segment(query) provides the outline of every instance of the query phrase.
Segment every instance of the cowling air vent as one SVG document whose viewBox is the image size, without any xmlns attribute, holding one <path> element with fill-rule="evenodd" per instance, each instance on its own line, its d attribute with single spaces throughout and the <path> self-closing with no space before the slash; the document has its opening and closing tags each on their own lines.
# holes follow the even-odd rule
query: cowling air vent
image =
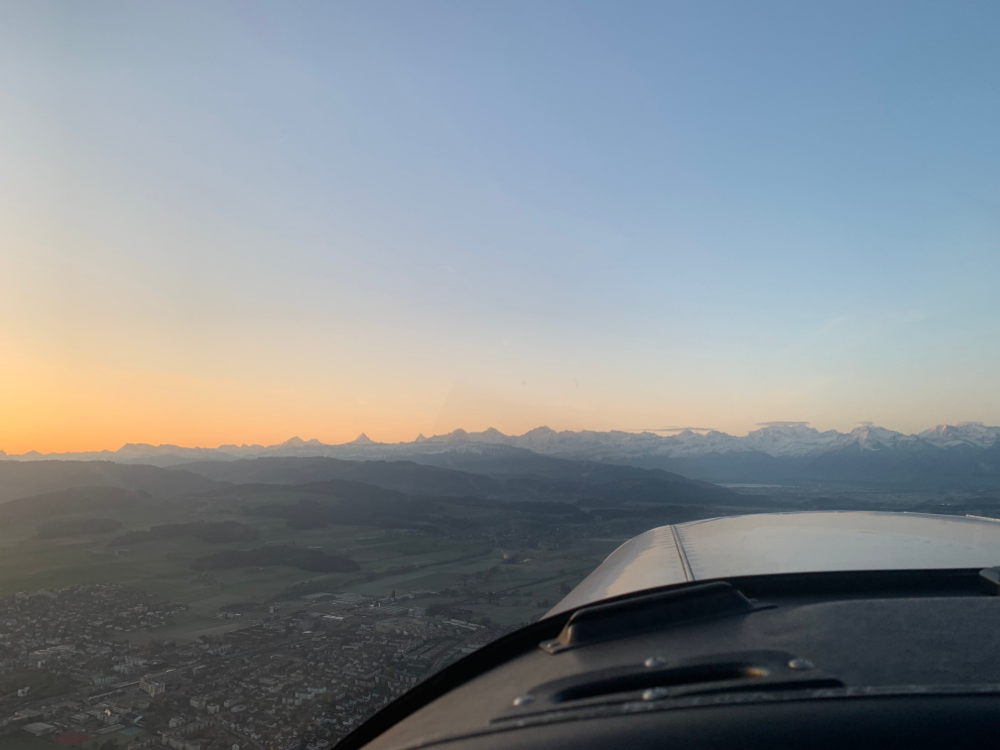
<svg viewBox="0 0 1000 750">
<path fill-rule="evenodd" d="M 640 700 L 652 700 L 718 693 L 757 692 L 808 690 L 845 687 L 843 682 L 826 674 L 807 659 L 782 651 L 753 651 L 723 654 L 671 663 L 659 657 L 650 657 L 642 663 L 587 672 L 541 684 L 512 700 L 512 707 L 501 720 L 542 712 Z"/>
<path fill-rule="evenodd" d="M 744 615 L 774 606 L 755 604 L 727 582 L 715 582 L 634 597 L 620 601 L 586 607 L 575 612 L 557 638 L 540 644 L 542 649 L 552 654 L 586 645 L 677 625 L 729 616 Z"/>
</svg>

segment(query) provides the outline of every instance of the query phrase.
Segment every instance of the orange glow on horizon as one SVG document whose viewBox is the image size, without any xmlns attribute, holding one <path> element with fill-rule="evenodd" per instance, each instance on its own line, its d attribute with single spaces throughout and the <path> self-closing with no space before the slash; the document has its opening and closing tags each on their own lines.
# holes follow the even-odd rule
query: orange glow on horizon
<svg viewBox="0 0 1000 750">
<path fill-rule="evenodd" d="M 948 421 L 948 415 L 916 415 L 905 402 L 888 408 L 881 402 L 858 400 L 848 412 L 841 402 L 810 404 L 808 393 L 778 389 L 724 393 L 721 386 L 681 379 L 671 382 L 631 380 L 625 375 L 566 376 L 538 370 L 531 381 L 506 372 L 455 377 L 446 366 L 399 368 L 363 351 L 352 361 L 353 369 L 320 358 L 302 364 L 284 351 L 253 359 L 270 344 L 265 335 L 240 350 L 198 352 L 199 360 L 180 348 L 150 353 L 133 348 L 125 335 L 110 343 L 95 336 L 84 345 L 60 346 L 20 337 L 0 328 L 0 448 L 8 454 L 115 451 L 127 443 L 213 448 L 226 444 L 275 445 L 295 436 L 334 445 L 351 441 L 363 433 L 376 442 L 402 442 L 463 428 L 471 432 L 493 427 L 510 436 L 544 425 L 556 430 L 628 430 L 670 424 L 700 424 L 736 435 L 746 434 L 759 423 L 776 419 L 811 420 L 816 428 L 848 431 L 858 422 L 869 418 L 891 429 L 914 432 Z M 952 407 L 954 413 L 975 414 L 969 409 Z"/>
</svg>

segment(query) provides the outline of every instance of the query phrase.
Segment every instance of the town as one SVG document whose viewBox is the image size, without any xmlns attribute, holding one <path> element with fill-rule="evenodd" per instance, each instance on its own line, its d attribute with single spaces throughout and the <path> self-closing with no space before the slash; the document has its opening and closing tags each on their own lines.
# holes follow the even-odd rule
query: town
<svg viewBox="0 0 1000 750">
<path fill-rule="evenodd" d="M 239 629 L 182 643 L 155 638 L 133 643 L 128 637 L 167 624 L 185 605 L 159 601 L 138 590 L 114 585 L 75 586 L 2 596 L 0 606 L 0 733 L 33 742 L 33 747 L 80 746 L 87 750 L 132 750 L 161 747 L 179 750 L 287 750 L 320 750 L 330 746 L 382 706 L 429 675 L 516 627 L 498 627 L 484 618 L 459 619 L 451 612 L 429 613 L 414 602 L 421 592 L 378 598 L 356 594 L 309 594 L 297 602 L 236 606 L 219 613 L 219 618 L 239 621 Z"/>
</svg>

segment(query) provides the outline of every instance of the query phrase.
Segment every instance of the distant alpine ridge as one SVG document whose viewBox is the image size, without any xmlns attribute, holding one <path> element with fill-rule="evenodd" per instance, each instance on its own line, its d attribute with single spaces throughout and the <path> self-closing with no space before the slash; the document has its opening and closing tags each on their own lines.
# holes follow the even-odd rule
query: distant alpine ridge
<svg viewBox="0 0 1000 750">
<path fill-rule="evenodd" d="M 915 450 L 967 446 L 985 449 L 1000 443 L 1000 427 L 985 426 L 981 423 L 962 423 L 954 425 L 941 425 L 914 435 L 907 435 L 866 423 L 847 433 L 831 430 L 822 432 L 802 422 L 771 422 L 741 438 L 713 430 L 682 429 L 664 437 L 653 432 L 594 431 L 558 432 L 546 427 L 537 428 L 519 436 L 507 436 L 492 428 L 480 433 L 468 433 L 462 430 L 431 438 L 417 437 L 416 443 L 449 444 L 464 442 L 504 444 L 549 455 L 578 458 L 604 452 L 614 455 L 659 455 L 675 457 L 730 453 L 758 452 L 773 456 L 800 456 L 854 448 L 867 451 L 896 450 Z"/>
<path fill-rule="evenodd" d="M 495 463 L 532 453 L 551 457 L 658 468 L 713 482 L 746 483 L 802 481 L 838 481 L 913 482 L 937 486 L 970 488 L 1000 486 L 1000 427 L 974 422 L 943 425 L 909 435 L 864 423 L 850 432 L 820 431 L 803 422 L 770 422 L 742 437 L 713 430 L 683 429 L 663 436 L 656 432 L 594 431 L 556 431 L 543 426 L 512 437 L 492 428 L 479 432 L 458 431 L 402 443 L 376 443 L 363 434 L 352 442 L 336 445 L 296 437 L 277 445 L 223 445 L 218 448 L 188 448 L 172 445 L 127 444 L 118 450 L 81 453 L 5 455 L 0 450 L 0 458 L 25 461 L 46 459 L 99 460 L 170 467 L 196 462 L 229 461 L 248 458 L 325 456 L 346 459 L 412 460 L 419 463 L 456 466 L 488 458 Z"/>
<path fill-rule="evenodd" d="M 680 428 L 665 436 L 655 432 L 597 431 L 556 431 L 546 427 L 535 428 L 519 436 L 507 435 L 493 428 L 480 432 L 468 432 L 462 429 L 429 438 L 419 435 L 413 442 L 381 443 L 373 441 L 363 433 L 353 441 L 341 444 L 327 444 L 315 439 L 306 440 L 296 437 L 275 445 L 220 445 L 218 449 L 129 443 L 117 450 L 44 454 L 34 451 L 18 455 L 8 455 L 0 449 L 0 458 L 19 460 L 109 460 L 126 463 L 154 463 L 151 459 L 170 457 L 185 461 L 218 460 L 275 456 L 327 456 L 342 457 L 346 454 L 421 447 L 425 451 L 450 449 L 459 445 L 488 444 L 511 446 L 551 456 L 592 459 L 596 454 L 619 455 L 658 455 L 672 457 L 692 457 L 715 454 L 760 452 L 772 456 L 803 456 L 850 449 L 865 451 L 915 451 L 966 447 L 984 449 L 1000 445 L 1000 426 L 987 426 L 978 421 L 937 426 L 919 433 L 909 435 L 865 423 L 848 433 L 831 430 L 821 432 L 804 422 L 770 422 L 742 437 L 714 430 Z"/>
</svg>

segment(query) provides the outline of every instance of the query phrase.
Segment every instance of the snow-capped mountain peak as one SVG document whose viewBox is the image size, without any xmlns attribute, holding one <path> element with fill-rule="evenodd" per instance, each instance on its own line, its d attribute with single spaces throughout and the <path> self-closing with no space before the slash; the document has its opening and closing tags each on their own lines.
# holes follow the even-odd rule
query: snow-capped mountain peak
<svg viewBox="0 0 1000 750">
<path fill-rule="evenodd" d="M 749 449 L 756 450 L 776 456 L 783 455 L 802 455 L 822 450 L 832 445 L 840 434 L 835 431 L 821 432 L 804 422 L 772 422 L 763 424 L 761 429 L 750 432 L 743 440 Z"/>
<path fill-rule="evenodd" d="M 979 448 L 989 447 L 1000 441 L 1000 427 L 987 426 L 980 422 L 962 422 L 952 425 L 943 424 L 919 433 L 920 438 L 938 447 L 949 448 L 964 446 L 971 446 Z"/>
<path fill-rule="evenodd" d="M 868 423 L 863 423 L 847 434 L 839 434 L 830 446 L 842 449 L 853 448 L 868 451 L 899 450 L 912 450 L 932 447 L 916 435 L 907 435 Z"/>
</svg>

